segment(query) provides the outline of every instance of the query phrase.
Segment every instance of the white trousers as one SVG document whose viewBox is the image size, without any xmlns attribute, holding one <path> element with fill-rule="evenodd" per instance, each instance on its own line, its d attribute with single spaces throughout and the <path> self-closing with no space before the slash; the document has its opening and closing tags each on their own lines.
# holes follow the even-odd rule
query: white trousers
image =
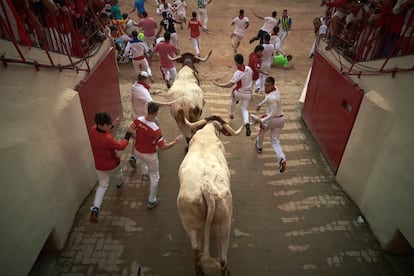
<svg viewBox="0 0 414 276">
<path fill-rule="evenodd" d="M 265 124 L 263 126 L 260 130 L 256 141 L 258 149 L 263 147 L 263 142 L 266 132 L 270 130 L 270 134 L 271 144 L 272 147 L 279 159 L 279 161 L 283 159 L 286 160 L 285 154 L 284 153 L 280 144 L 279 138 L 282 127 L 283 128 L 285 121 L 284 117 L 281 117 L 277 118 L 273 118 L 271 119 Z"/>
<path fill-rule="evenodd" d="M 161 66 L 162 75 L 164 80 L 166 81 L 170 81 L 171 78 L 175 79 L 177 75 L 177 71 L 175 67 L 171 68 L 162 68 Z"/>
<path fill-rule="evenodd" d="M 250 123 L 249 122 L 249 114 L 248 109 L 249 103 L 251 99 L 251 93 L 242 93 L 237 91 L 233 91 L 231 98 L 230 111 L 230 115 L 234 115 L 235 107 L 237 103 L 238 100 L 239 102 L 241 111 L 244 124 Z"/>
<path fill-rule="evenodd" d="M 171 33 L 171 41 L 173 45 L 177 48 L 179 47 L 178 44 L 178 35 L 175 31 L 175 33 Z"/>
<path fill-rule="evenodd" d="M 255 85 L 256 89 L 258 89 L 262 92 L 264 92 L 264 86 L 265 80 L 267 76 L 267 75 L 260 73 L 259 72 L 259 77 L 256 81 Z M 267 62 L 262 62 L 261 66 L 261 70 L 269 72 L 269 71 L 271 68 L 271 63 Z"/>
<path fill-rule="evenodd" d="M 151 52 L 152 54 L 153 50 L 155 41 L 155 36 L 151 37 L 148 37 L 144 36 L 143 38 L 143 42 L 145 43 L 147 50 L 148 48 Z"/>
<path fill-rule="evenodd" d="M 157 194 L 159 181 L 160 177 L 159 170 L 159 165 L 158 154 L 156 153 L 151 154 L 141 153 L 135 150 L 135 154 L 140 161 L 141 170 L 141 174 L 148 174 L 150 179 L 150 189 L 148 198 L 148 202 L 155 202 L 157 198 L 156 196 Z"/>
<path fill-rule="evenodd" d="M 286 30 L 281 29 L 280 32 L 279 36 L 281 43 L 281 47 L 283 44 L 284 40 L 287 36 L 288 35 L 288 31 Z"/>
<path fill-rule="evenodd" d="M 121 184 L 124 180 L 124 179 L 121 166 L 119 165 L 118 167 L 112 170 L 108 171 L 106 171 L 96 170 L 98 178 L 98 185 L 95 196 L 93 207 L 97 207 L 100 208 L 106 191 L 108 187 L 110 181 L 110 177 L 112 174 L 112 176 L 115 180 L 117 184 Z"/>
<path fill-rule="evenodd" d="M 146 58 L 143 59 L 139 60 L 133 60 L 132 64 L 133 62 L 134 69 L 137 75 L 141 71 L 145 71 L 150 75 L 148 76 L 152 76 L 152 71 Z"/>
<path fill-rule="evenodd" d="M 243 37 L 244 36 L 240 36 L 234 33 L 231 36 L 231 42 L 232 46 L 234 49 L 238 48 Z"/>
<path fill-rule="evenodd" d="M 195 52 L 196 55 L 199 55 L 200 53 L 199 38 L 200 37 L 195 37 L 197 38 L 191 38 L 191 41 L 193 45 Z"/>
<path fill-rule="evenodd" d="M 198 20 L 203 23 L 202 24 L 204 29 L 209 29 L 207 28 L 208 18 L 207 9 L 205 8 L 198 8 Z"/>
</svg>

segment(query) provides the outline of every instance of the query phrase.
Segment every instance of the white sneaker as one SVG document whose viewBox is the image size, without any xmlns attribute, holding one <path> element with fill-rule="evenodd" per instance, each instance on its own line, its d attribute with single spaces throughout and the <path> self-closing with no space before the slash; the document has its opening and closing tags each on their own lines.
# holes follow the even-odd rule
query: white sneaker
<svg viewBox="0 0 414 276">
<path fill-rule="evenodd" d="M 149 202 L 147 203 L 147 207 L 148 209 L 152 209 L 156 207 L 160 204 L 160 200 L 158 198 L 153 202 Z"/>
</svg>

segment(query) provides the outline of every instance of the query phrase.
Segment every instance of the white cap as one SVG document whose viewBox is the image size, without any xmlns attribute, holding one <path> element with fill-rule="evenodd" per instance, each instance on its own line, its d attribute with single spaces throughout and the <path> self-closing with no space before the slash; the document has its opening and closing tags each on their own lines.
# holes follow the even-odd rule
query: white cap
<svg viewBox="0 0 414 276">
<path fill-rule="evenodd" d="M 138 77 L 143 77 L 148 78 L 149 76 L 149 74 L 145 71 L 140 71 L 140 74 L 139 72 Z"/>
</svg>

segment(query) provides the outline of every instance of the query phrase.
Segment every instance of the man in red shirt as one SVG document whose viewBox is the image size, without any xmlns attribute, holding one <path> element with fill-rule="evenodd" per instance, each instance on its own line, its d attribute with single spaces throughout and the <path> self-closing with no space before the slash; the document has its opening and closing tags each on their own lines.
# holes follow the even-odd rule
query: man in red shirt
<svg viewBox="0 0 414 276">
<path fill-rule="evenodd" d="M 158 113 L 159 105 L 154 102 L 149 102 L 147 109 L 147 115 L 138 117 L 133 121 L 136 129 L 135 137 L 136 141 L 135 146 L 135 155 L 140 159 L 142 178 L 143 180 L 147 180 L 149 174 L 150 184 L 150 189 L 147 206 L 150 210 L 158 205 L 159 205 L 160 200 L 156 197 L 157 193 L 159 180 L 160 176 L 159 171 L 159 163 L 157 151 L 157 147 L 162 151 L 170 148 L 183 139 L 182 135 L 177 136 L 172 142 L 166 142 L 159 127 L 156 122 L 156 118 Z"/>
<path fill-rule="evenodd" d="M 197 18 L 197 14 L 196 12 L 192 12 L 192 17 L 188 23 L 188 27 L 190 30 L 190 35 L 191 39 L 195 52 L 195 53 L 198 57 L 200 54 L 199 38 L 200 34 L 200 28 L 202 28 L 202 24 L 201 23 Z"/>
<path fill-rule="evenodd" d="M 90 140 L 99 184 L 97 188 L 93 205 L 91 208 L 91 214 L 90 221 L 93 223 L 97 223 L 99 210 L 107 188 L 109 184 L 110 174 L 114 174 L 117 180 L 117 188 L 121 188 L 124 183 L 124 181 L 121 167 L 119 166 L 120 162 L 120 158 L 117 154 L 116 150 L 122 150 L 126 148 L 133 131 L 135 130 L 135 125 L 131 124 L 124 138 L 120 141 L 115 140 L 110 131 L 113 128 L 111 116 L 107 113 L 96 113 L 95 118 L 95 124 L 90 131 Z"/>
<path fill-rule="evenodd" d="M 144 37 L 143 38 L 144 43 L 147 45 L 148 49 L 150 49 L 150 52 L 152 52 L 154 47 L 155 41 L 155 37 L 157 28 L 157 24 L 154 18 L 148 17 L 148 15 L 146 11 L 145 10 L 142 14 L 143 18 L 138 22 L 137 26 L 143 30 Z"/>
<path fill-rule="evenodd" d="M 164 35 L 164 41 L 161 42 L 156 45 L 153 52 L 154 53 L 158 52 L 159 53 L 160 61 L 160 67 L 162 74 L 163 78 L 166 82 L 167 88 L 171 88 L 170 78 L 170 74 L 173 79 L 176 79 L 177 71 L 174 64 L 168 57 L 168 56 L 173 57 L 178 54 L 179 54 L 179 49 L 174 46 L 170 41 L 171 37 L 169 32 L 165 32 Z"/>
<path fill-rule="evenodd" d="M 254 84 L 256 80 L 259 79 L 259 73 L 265 73 L 260 71 L 261 66 L 262 54 L 264 49 L 263 45 L 257 45 L 254 50 L 249 56 L 249 60 L 248 65 L 252 70 L 253 71 L 253 75 L 252 78 Z M 255 90 L 256 93 L 259 92 L 259 88 Z"/>
</svg>

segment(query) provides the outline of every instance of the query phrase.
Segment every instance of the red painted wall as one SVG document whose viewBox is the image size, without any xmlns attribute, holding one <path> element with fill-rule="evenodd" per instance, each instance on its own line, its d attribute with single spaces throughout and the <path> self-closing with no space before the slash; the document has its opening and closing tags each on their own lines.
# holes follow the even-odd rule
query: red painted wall
<svg viewBox="0 0 414 276">
<path fill-rule="evenodd" d="M 363 91 L 351 80 L 340 72 L 321 55 L 316 53 L 313 63 L 305 101 L 302 111 L 302 117 L 327 160 L 332 170 L 336 173 L 340 164 L 348 139 L 353 127 L 363 96 Z"/>
<path fill-rule="evenodd" d="M 89 130 L 94 123 L 94 117 L 96 112 L 107 112 L 112 116 L 113 120 L 118 117 L 122 119 L 122 103 L 120 94 L 118 74 L 118 70 L 115 57 L 115 51 L 113 48 L 105 55 L 104 55 L 100 61 L 85 79 L 79 83 L 76 89 L 79 93 L 81 103 L 86 124 Z"/>
</svg>

